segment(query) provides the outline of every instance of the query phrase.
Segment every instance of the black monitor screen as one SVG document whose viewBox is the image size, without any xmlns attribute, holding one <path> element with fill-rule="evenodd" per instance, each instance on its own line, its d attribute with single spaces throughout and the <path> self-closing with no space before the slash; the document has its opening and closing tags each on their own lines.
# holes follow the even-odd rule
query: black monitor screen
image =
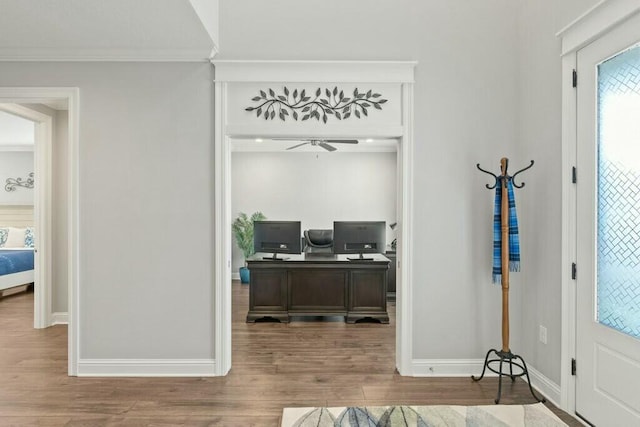
<svg viewBox="0 0 640 427">
<path fill-rule="evenodd" d="M 267 252 L 275 254 L 280 253 L 298 254 L 301 253 L 301 221 L 254 221 L 254 250 L 257 252 Z"/>
<path fill-rule="evenodd" d="M 335 221 L 333 226 L 334 236 L 334 253 L 338 254 L 371 253 L 384 253 L 386 248 L 386 223 L 383 221 Z"/>
</svg>

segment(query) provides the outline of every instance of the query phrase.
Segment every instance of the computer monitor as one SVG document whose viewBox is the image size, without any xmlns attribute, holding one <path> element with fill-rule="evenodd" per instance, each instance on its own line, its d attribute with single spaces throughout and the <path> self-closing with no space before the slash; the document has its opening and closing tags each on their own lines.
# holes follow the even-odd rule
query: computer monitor
<svg viewBox="0 0 640 427">
<path fill-rule="evenodd" d="M 347 258 L 350 260 L 371 260 L 374 258 L 367 258 L 363 257 L 363 253 L 384 253 L 386 246 L 386 225 L 385 221 L 334 221 L 333 231 L 334 233 L 334 253 L 339 254 L 359 254 L 358 258 Z"/>
<path fill-rule="evenodd" d="M 278 253 L 301 254 L 301 221 L 254 221 L 254 250 L 257 252 L 273 252 L 273 257 L 265 257 L 263 259 L 282 260 L 287 258 L 277 258 Z"/>
</svg>

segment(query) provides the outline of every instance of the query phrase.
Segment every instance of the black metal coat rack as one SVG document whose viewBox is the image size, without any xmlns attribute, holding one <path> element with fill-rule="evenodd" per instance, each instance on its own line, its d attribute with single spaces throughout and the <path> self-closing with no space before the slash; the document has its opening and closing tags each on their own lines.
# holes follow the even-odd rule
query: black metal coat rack
<svg viewBox="0 0 640 427">
<path fill-rule="evenodd" d="M 518 171 L 511 176 L 508 173 L 508 158 L 501 158 L 501 175 L 496 175 L 480 167 L 480 163 L 476 165 L 479 170 L 492 176 L 495 180 L 493 185 L 486 184 L 487 189 L 494 189 L 500 184 L 501 198 L 500 225 L 501 233 L 501 275 L 502 297 L 502 350 L 491 349 L 487 352 L 480 377 L 470 376 L 475 381 L 480 381 L 484 376 L 487 369 L 499 375 L 499 382 L 497 396 L 494 401 L 497 405 L 501 399 L 502 383 L 502 376 L 509 376 L 513 383 L 517 377 L 525 376 L 531 393 L 537 402 L 545 402 L 545 398 L 539 398 L 532 388 L 525 359 L 511 351 L 509 344 L 509 217 L 509 205 L 507 187 L 509 181 L 517 188 L 523 188 L 525 184 L 517 184 L 515 180 L 516 176 L 535 165 L 532 159 L 530 165 Z M 505 365 L 505 362 L 508 366 L 508 372 Z M 495 358 L 489 358 L 494 354 Z M 498 363 L 498 368 L 494 367 Z"/>
</svg>

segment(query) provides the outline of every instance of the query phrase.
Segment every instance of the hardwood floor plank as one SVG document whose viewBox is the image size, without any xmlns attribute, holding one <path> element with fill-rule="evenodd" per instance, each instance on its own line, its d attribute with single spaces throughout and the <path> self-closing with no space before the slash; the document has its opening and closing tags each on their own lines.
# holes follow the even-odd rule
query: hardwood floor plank
<svg viewBox="0 0 640 427">
<path fill-rule="evenodd" d="M 0 426 L 279 426 L 283 407 L 455 404 L 466 405 L 491 405 L 497 391 L 497 379 L 492 377 L 475 384 L 468 378 L 403 378 L 395 372 L 395 304 L 389 304 L 390 325 L 367 323 L 347 325 L 342 318 L 311 319 L 301 318 L 287 324 L 260 322 L 249 324 L 245 322 L 248 305 L 248 287 L 235 282 L 233 286 L 232 367 L 229 376 L 216 378 L 76 378 L 67 376 L 67 329 L 63 324 L 42 330 L 33 329 L 33 292 L 27 292 L 0 298 L 0 390 Z M 518 379 L 514 384 L 504 383 L 503 403 L 533 403 L 526 383 Z M 547 405 L 571 426 L 581 426 L 579 422 L 551 405 Z"/>
</svg>

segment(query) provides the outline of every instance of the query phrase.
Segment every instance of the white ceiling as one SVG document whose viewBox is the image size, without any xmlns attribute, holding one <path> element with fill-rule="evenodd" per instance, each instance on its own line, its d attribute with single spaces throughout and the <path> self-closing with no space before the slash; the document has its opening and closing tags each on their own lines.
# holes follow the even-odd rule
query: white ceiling
<svg viewBox="0 0 640 427">
<path fill-rule="evenodd" d="M 0 111 L 0 146 L 5 146 L 16 147 L 25 146 L 23 147 L 33 146 L 35 138 L 35 126 L 33 122 L 2 111 Z"/>
<path fill-rule="evenodd" d="M 232 139 L 231 146 L 233 152 L 285 152 L 287 153 L 312 152 L 326 153 L 329 152 L 321 147 L 308 144 L 288 151 L 287 148 L 307 141 L 305 140 L 273 140 L 264 138 L 261 142 L 254 139 Z M 328 143 L 337 149 L 334 154 L 340 153 L 359 152 L 397 152 L 397 141 L 394 139 L 359 139 L 359 144 Z"/>
<path fill-rule="evenodd" d="M 141 60 L 192 60 L 209 58 L 214 45 L 212 41 L 189 0 L 0 0 L 0 60 L 103 60 L 107 59 L 120 60 L 134 59 Z"/>
</svg>

